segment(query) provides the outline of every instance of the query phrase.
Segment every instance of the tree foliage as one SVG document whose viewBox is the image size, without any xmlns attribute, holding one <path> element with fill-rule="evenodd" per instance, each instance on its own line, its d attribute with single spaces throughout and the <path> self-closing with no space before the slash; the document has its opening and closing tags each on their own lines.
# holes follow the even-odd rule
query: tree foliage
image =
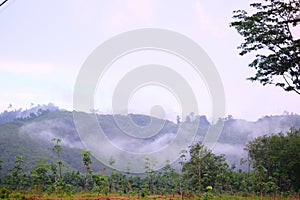
<svg viewBox="0 0 300 200">
<path fill-rule="evenodd" d="M 11 189 L 20 190 L 24 189 L 27 181 L 26 174 L 25 176 L 23 169 L 24 171 L 25 160 L 24 162 L 24 157 L 20 155 L 19 155 L 15 157 L 15 163 L 13 169 L 10 170 L 7 178 L 7 182 L 9 183 Z"/>
<path fill-rule="evenodd" d="M 86 172 L 85 177 L 84 185 L 84 189 L 85 191 L 86 187 L 88 180 L 88 176 L 92 174 L 92 171 L 90 165 L 92 164 L 91 153 L 90 151 L 84 150 L 81 153 L 82 157 L 83 155 L 82 161 L 85 167 Z"/>
<path fill-rule="evenodd" d="M 230 189 L 228 185 L 231 174 L 231 171 L 225 159 L 224 155 L 218 156 L 214 154 L 209 150 L 200 142 L 190 147 L 189 154 L 190 160 L 184 163 L 182 171 L 183 171 L 183 176 L 186 181 L 187 186 L 188 185 L 187 189 L 192 189 L 195 191 L 189 191 L 191 192 L 200 194 L 205 191 L 207 186 L 212 186 L 219 192 L 223 191 L 227 189 Z M 193 187 L 188 187 L 193 184 Z"/>
<path fill-rule="evenodd" d="M 61 139 L 57 138 L 52 138 L 52 141 L 56 142 L 55 143 L 55 144 L 52 149 L 54 153 L 55 152 L 57 155 L 57 163 L 59 170 L 59 177 L 61 180 L 62 176 L 62 169 L 63 163 L 61 159 L 61 156 L 62 148 L 60 144 L 61 143 Z"/>
<path fill-rule="evenodd" d="M 293 190 L 297 191 L 300 187 L 300 130 L 291 129 L 287 134 L 280 133 L 276 135 L 268 136 L 263 136 L 256 139 L 252 141 L 247 145 L 246 149 L 248 152 L 253 167 L 257 172 L 258 181 L 262 188 L 271 190 L 267 186 L 272 184 L 282 191 L 287 192 L 285 191 Z"/>
<path fill-rule="evenodd" d="M 253 3 L 249 5 L 257 10 L 253 15 L 244 10 L 240 10 L 234 11 L 234 21 L 230 25 L 236 29 L 240 35 L 244 37 L 245 41 L 237 48 L 241 49 L 240 55 L 244 55 L 253 52 L 259 51 L 254 60 L 249 65 L 250 67 L 255 68 L 257 72 L 254 76 L 249 78 L 249 80 L 258 81 L 264 85 L 273 84 L 282 88 L 287 91 L 293 91 L 300 95 L 300 68 L 299 64 L 300 58 L 300 39 L 296 39 L 293 34 L 291 28 L 300 25 L 300 0 L 265 0 L 264 3 Z"/>
<path fill-rule="evenodd" d="M 80 192 L 95 192 L 97 195 L 104 194 L 138 195 L 142 197 L 148 195 L 181 195 L 183 199 L 186 196 L 200 196 L 205 199 L 209 198 L 217 194 L 222 194 L 226 193 L 231 194 L 238 193 L 247 194 L 280 194 L 279 192 L 296 194 L 300 188 L 299 179 L 300 181 L 300 130 L 292 129 L 289 133 L 285 134 L 280 133 L 276 135 L 260 137 L 248 143 L 247 149 L 250 158 L 246 160 L 252 164 L 252 169 L 246 173 L 241 170 L 236 171 L 234 167 L 230 167 L 227 163 L 224 155 L 216 155 L 210 150 L 205 147 L 201 142 L 191 145 L 188 150 L 182 150 L 180 157 L 180 170 L 176 170 L 168 161 L 160 171 L 155 171 L 156 160 L 149 158 L 145 158 L 145 174 L 143 175 L 124 173 L 111 169 L 111 173 L 108 173 L 104 170 L 99 173 L 94 173 L 91 169 L 93 163 L 91 153 L 85 150 L 81 152 L 82 162 L 86 169 L 85 174 L 78 171 L 64 171 L 63 176 L 60 176 L 57 171 L 59 165 L 53 162 L 49 165 L 44 159 L 40 159 L 38 163 L 29 173 L 24 171 L 25 163 L 22 156 L 16 156 L 15 162 L 8 174 L 4 175 L 4 181 L 0 183 L 0 187 L 7 188 L 13 191 L 20 191 L 18 192 L 30 191 L 35 193 L 39 196 L 46 192 L 49 194 L 54 193 L 60 197 Z M 110 166 L 114 164 L 115 160 L 111 157 Z"/>
</svg>

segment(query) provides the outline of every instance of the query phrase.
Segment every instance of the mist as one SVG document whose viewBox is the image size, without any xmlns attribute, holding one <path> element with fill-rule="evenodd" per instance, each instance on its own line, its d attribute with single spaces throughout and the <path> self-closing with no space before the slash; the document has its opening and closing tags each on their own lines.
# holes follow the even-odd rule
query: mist
<svg viewBox="0 0 300 200">
<path fill-rule="evenodd" d="M 39 106 L 30 110 L 22 111 L 8 111 L 0 114 L 0 118 L 3 122 L 8 121 L 14 116 L 15 120 L 20 120 L 24 123 L 19 129 L 19 134 L 29 137 L 38 142 L 48 143 L 49 145 L 53 145 L 52 138 L 60 138 L 62 141 L 61 145 L 70 148 L 91 150 L 96 159 L 103 161 L 102 154 L 106 154 L 104 161 L 114 158 L 119 165 L 126 161 L 137 162 L 143 167 L 145 157 L 152 157 L 161 163 L 156 166 L 159 168 L 168 160 L 175 162 L 182 150 L 187 150 L 190 145 L 200 141 L 203 141 L 211 124 L 205 116 L 194 116 L 188 121 L 183 121 L 178 124 L 171 121 L 156 118 L 144 115 L 106 115 L 81 113 L 83 120 L 81 125 L 76 124 L 74 120 L 74 116 L 77 112 L 72 112 L 61 110 L 51 104 L 50 107 L 43 107 Z M 224 126 L 220 135 L 211 149 L 212 152 L 218 155 L 224 154 L 229 164 L 241 168 L 240 163 L 241 158 L 246 158 L 247 153 L 244 149 L 248 142 L 260 136 L 275 134 L 281 132 L 286 133 L 291 127 L 300 128 L 300 116 L 296 114 L 286 114 L 285 115 L 269 116 L 265 116 L 255 121 L 249 121 L 241 119 L 234 119 L 233 115 L 223 118 Z M 90 120 L 96 116 L 97 121 L 93 124 Z"/>
</svg>

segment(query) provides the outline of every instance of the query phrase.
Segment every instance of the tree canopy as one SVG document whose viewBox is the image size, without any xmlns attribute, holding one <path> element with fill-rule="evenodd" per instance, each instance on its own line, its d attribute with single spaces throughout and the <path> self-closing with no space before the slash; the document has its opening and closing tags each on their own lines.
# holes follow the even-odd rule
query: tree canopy
<svg viewBox="0 0 300 200">
<path fill-rule="evenodd" d="M 300 188 L 300 130 L 292 129 L 286 134 L 280 133 L 276 135 L 268 136 L 261 136 L 250 142 L 248 144 L 246 148 L 250 157 L 251 162 L 254 168 L 258 171 L 261 176 L 261 180 L 266 183 L 271 181 L 275 184 L 283 191 L 287 191 L 293 189 L 296 191 Z"/>
<path fill-rule="evenodd" d="M 248 65 L 256 70 L 256 74 L 248 79 L 252 81 L 258 81 L 264 85 L 271 84 L 281 87 L 286 91 L 293 91 L 300 95 L 300 71 L 299 67 L 300 57 L 300 39 L 296 39 L 293 33 L 292 28 L 300 25 L 300 0 L 265 0 L 264 3 L 253 3 L 249 5 L 257 10 L 256 12 L 251 14 L 244 10 L 238 10 L 234 11 L 233 19 L 235 20 L 229 25 L 236 29 L 240 35 L 244 37 L 245 42 L 240 45 L 237 49 L 241 49 L 240 55 L 244 55 L 253 52 L 257 53 L 255 59 Z"/>
</svg>

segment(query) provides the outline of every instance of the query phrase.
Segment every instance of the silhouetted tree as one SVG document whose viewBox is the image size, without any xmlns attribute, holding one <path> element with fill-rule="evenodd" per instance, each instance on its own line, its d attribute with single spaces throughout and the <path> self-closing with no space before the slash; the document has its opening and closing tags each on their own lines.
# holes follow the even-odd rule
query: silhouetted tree
<svg viewBox="0 0 300 200">
<path fill-rule="evenodd" d="M 244 37 L 245 41 L 237 48 L 241 49 L 240 55 L 244 55 L 253 52 L 261 51 L 256 57 L 249 66 L 257 70 L 256 75 L 248 79 L 252 81 L 258 81 L 264 85 L 273 84 L 282 88 L 287 91 L 293 91 L 300 95 L 300 39 L 295 38 L 292 32 L 291 27 L 299 26 L 300 22 L 300 0 L 291 0 L 287 1 L 283 0 L 267 0 L 262 3 L 253 3 L 249 5 L 258 11 L 251 15 L 244 10 L 235 10 L 233 18 L 236 20 L 230 24 Z"/>
</svg>

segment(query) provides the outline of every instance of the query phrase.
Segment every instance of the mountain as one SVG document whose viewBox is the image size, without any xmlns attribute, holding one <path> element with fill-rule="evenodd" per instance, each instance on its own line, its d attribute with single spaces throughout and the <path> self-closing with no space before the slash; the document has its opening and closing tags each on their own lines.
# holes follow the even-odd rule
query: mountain
<svg viewBox="0 0 300 200">
<path fill-rule="evenodd" d="M 47 104 L 49 105 L 38 105 L 29 109 L 24 110 L 20 109 L 16 110 L 11 110 L 7 111 L 7 110 L 0 114 L 0 124 L 4 124 L 5 123 L 10 122 L 18 118 L 29 118 L 38 116 L 42 114 L 45 114 L 45 112 L 49 112 L 57 110 L 59 110 L 59 108 L 52 103 Z M 11 105 L 10 106 L 11 108 Z"/>
<path fill-rule="evenodd" d="M 64 171 L 74 170 L 84 171 L 82 160 L 80 153 L 84 148 L 82 141 L 82 135 L 78 134 L 80 127 L 75 126 L 74 115 L 93 117 L 95 116 L 104 133 L 109 140 L 123 150 L 139 153 L 150 151 L 154 151 L 171 143 L 180 131 L 187 136 L 196 128 L 196 134 L 195 141 L 203 140 L 207 131 L 211 125 L 205 116 L 194 116 L 190 118 L 191 120 L 177 124 L 171 121 L 156 118 L 148 116 L 135 114 L 123 115 L 98 115 L 61 110 L 51 104 L 50 106 L 40 106 L 24 111 L 20 110 L 10 111 L 6 111 L 0 114 L 0 148 L 3 171 L 5 173 L 14 166 L 14 157 L 22 154 L 27 163 L 25 170 L 30 170 L 36 165 L 39 158 L 44 158 L 47 163 L 56 162 L 56 154 L 52 151 L 53 143 L 52 138 L 60 138 L 62 141 L 62 159 L 64 163 Z M 242 150 L 248 142 L 256 137 L 267 134 L 274 134 L 280 132 L 286 132 L 291 127 L 300 128 L 300 116 L 293 113 L 293 115 L 266 116 L 254 122 L 239 119 L 235 119 L 231 116 L 224 119 L 224 126 L 218 141 L 212 150 L 215 154 L 225 154 L 227 159 L 230 164 L 234 164 L 240 168 L 244 166 L 239 166 L 239 162 L 242 157 L 246 157 L 246 153 Z M 93 167 L 94 173 L 101 170 L 105 167 L 98 159 L 93 158 Z M 83 126 L 92 132 L 96 128 L 92 126 L 90 120 L 85 120 Z M 142 140 L 136 136 L 145 136 Z M 105 148 L 100 143 L 98 148 Z"/>
</svg>

